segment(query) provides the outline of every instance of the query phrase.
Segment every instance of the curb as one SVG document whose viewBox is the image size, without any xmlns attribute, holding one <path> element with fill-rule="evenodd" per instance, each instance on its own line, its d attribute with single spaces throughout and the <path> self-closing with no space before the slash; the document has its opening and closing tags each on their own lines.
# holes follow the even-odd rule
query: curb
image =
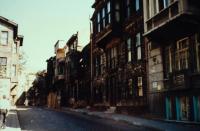
<svg viewBox="0 0 200 131">
<path fill-rule="evenodd" d="M 21 128 L 19 123 L 18 114 L 16 109 L 11 109 L 8 114 L 8 115 L 6 123 L 6 128 L 9 128 L 4 130 L 10 130 L 21 131 Z M 10 118 L 9 116 L 10 114 Z"/>
<path fill-rule="evenodd" d="M 69 108 L 70 109 L 63 109 L 59 111 L 65 112 L 65 111 L 78 113 L 84 115 L 90 116 L 103 119 L 111 120 L 125 123 L 131 125 L 139 127 L 143 127 L 153 130 L 157 131 L 161 131 L 163 130 L 155 127 L 149 126 L 148 126 L 132 122 L 124 120 L 117 119 L 110 117 L 104 116 L 106 115 L 101 115 L 95 114 L 91 112 L 84 111 L 80 112 Z"/>
</svg>

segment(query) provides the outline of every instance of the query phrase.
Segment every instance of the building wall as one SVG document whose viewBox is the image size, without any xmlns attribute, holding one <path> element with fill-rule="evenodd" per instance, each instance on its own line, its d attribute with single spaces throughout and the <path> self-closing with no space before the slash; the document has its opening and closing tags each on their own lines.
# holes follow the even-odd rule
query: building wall
<svg viewBox="0 0 200 131">
<path fill-rule="evenodd" d="M 19 42 L 15 43 L 14 40 L 13 36 L 14 30 L 13 32 L 13 27 L 10 26 L 0 22 L 0 37 L 1 39 L 2 31 L 7 31 L 8 33 L 8 44 L 6 45 L 1 45 L 0 43 L 0 57 L 6 57 L 7 59 L 7 68 L 6 75 L 7 76 L 3 77 L 0 76 L 1 81 L 5 81 L 3 82 L 1 82 L 0 85 L 4 87 L 0 87 L 4 89 L 1 89 L 6 91 L 3 94 L 7 95 L 8 97 L 13 96 L 12 101 L 12 103 L 14 103 L 16 102 L 16 98 L 15 98 L 17 91 L 18 80 L 17 75 L 18 77 L 18 72 L 17 70 L 19 65 L 19 61 L 18 57 L 19 53 Z M 14 72 L 13 66 L 16 66 L 16 76 L 14 76 Z M 15 48 L 17 48 L 18 52 L 16 54 L 15 52 Z M 6 86 L 1 85 L 4 83 L 8 83 L 4 85 Z M 12 89 L 12 92 L 9 91 Z"/>
</svg>

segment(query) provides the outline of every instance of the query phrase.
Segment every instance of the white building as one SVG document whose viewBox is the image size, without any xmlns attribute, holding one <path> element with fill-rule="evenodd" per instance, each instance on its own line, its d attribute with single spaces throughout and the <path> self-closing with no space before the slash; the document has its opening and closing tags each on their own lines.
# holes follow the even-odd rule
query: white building
<svg viewBox="0 0 200 131">
<path fill-rule="evenodd" d="M 16 101 L 16 98 L 18 85 L 18 81 L 19 69 L 20 68 L 19 63 L 19 49 L 23 44 L 23 36 L 18 35 L 18 25 L 15 23 L 1 16 L 0 17 L 0 95 L 6 95 L 8 98 L 9 96 L 12 103 L 13 105 Z"/>
</svg>

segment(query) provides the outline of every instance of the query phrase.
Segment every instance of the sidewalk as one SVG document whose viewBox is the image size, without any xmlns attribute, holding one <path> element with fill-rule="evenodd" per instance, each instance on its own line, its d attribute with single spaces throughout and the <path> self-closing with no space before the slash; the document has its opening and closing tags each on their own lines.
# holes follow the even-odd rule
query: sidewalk
<svg viewBox="0 0 200 131">
<path fill-rule="evenodd" d="M 4 129 L 0 129 L 0 130 L 5 131 L 21 131 L 21 129 L 19 123 L 17 112 L 15 107 L 13 107 L 8 113 L 7 119 L 6 122 L 6 128 Z"/>
<path fill-rule="evenodd" d="M 62 108 L 63 111 L 71 111 L 80 113 L 84 114 L 101 118 L 107 119 L 111 119 L 113 120 L 125 122 L 131 124 L 138 126 L 148 127 L 160 130 L 171 131 L 200 131 L 200 125 L 196 124 L 192 124 L 176 122 L 162 121 L 156 120 L 152 120 L 138 117 L 125 115 L 121 114 L 112 113 L 102 112 L 94 111 L 90 111 L 87 109 L 76 109 L 66 108 Z"/>
</svg>

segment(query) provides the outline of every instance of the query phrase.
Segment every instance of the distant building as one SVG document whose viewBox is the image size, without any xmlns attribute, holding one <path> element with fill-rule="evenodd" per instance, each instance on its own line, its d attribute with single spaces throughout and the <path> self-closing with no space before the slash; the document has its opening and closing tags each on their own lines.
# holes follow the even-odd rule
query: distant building
<svg viewBox="0 0 200 131">
<path fill-rule="evenodd" d="M 23 44 L 23 36 L 18 35 L 18 25 L 15 23 L 1 16 L 0 17 L 0 95 L 4 95 L 3 94 L 10 98 L 11 101 L 13 105 L 15 104 L 16 100 L 16 99 L 18 84 L 19 66 L 19 56 L 20 48 Z"/>
<path fill-rule="evenodd" d="M 148 61 L 147 65 L 148 87 L 148 99 L 151 113 L 167 119 L 173 120 L 192 121 L 200 121 L 200 52 L 200 5 L 198 1 L 192 0 L 143 0 L 144 4 L 144 26 L 145 30 L 144 35 L 146 38 L 146 46 L 148 47 L 147 56 Z"/>
<path fill-rule="evenodd" d="M 69 103 L 70 104 L 72 105 L 80 99 L 80 96 L 83 94 L 80 94 L 80 90 L 82 86 L 81 82 L 82 76 L 80 60 L 81 60 L 81 51 L 79 50 L 78 41 L 78 33 L 73 35 L 72 35 L 68 41 L 67 41 L 66 45 L 68 49 L 67 53 L 66 51 L 65 68 L 65 79 L 67 95 L 67 99 Z"/>
</svg>

